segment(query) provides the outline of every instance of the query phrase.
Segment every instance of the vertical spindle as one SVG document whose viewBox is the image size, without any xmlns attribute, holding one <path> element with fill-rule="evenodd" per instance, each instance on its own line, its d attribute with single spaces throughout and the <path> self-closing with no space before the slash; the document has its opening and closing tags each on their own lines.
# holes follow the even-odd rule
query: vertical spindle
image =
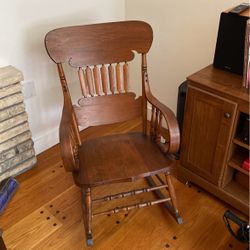
<svg viewBox="0 0 250 250">
<path fill-rule="evenodd" d="M 110 90 L 112 93 L 113 95 L 115 92 L 115 80 L 114 69 L 112 64 L 110 64 L 108 68 L 109 76 Z"/>
<path fill-rule="evenodd" d="M 126 61 L 125 64 L 123 66 L 123 74 L 124 88 L 125 92 L 128 92 L 129 90 L 129 69 L 128 64 Z"/>
<path fill-rule="evenodd" d="M 96 94 L 100 96 L 101 94 L 101 88 L 100 77 L 100 73 L 99 69 L 95 64 L 93 71 L 94 79 Z"/>
<path fill-rule="evenodd" d="M 152 104 L 151 118 L 150 125 L 150 134 L 153 139 L 154 136 L 154 125 L 155 121 L 154 123 L 155 117 L 155 108 Z"/>
<path fill-rule="evenodd" d="M 107 95 L 108 93 L 108 89 L 107 74 L 107 70 L 105 66 L 106 65 L 102 65 L 101 69 L 101 73 L 102 85 L 104 94 Z"/>
<path fill-rule="evenodd" d="M 155 120 L 154 127 L 154 138 L 156 141 L 158 132 L 159 118 L 159 114 L 160 114 L 158 109 L 156 108 Z"/>
<path fill-rule="evenodd" d="M 122 69 L 120 63 L 117 63 L 116 68 L 116 75 L 117 89 L 119 93 L 122 93 L 123 91 L 123 86 L 122 73 Z"/>
<path fill-rule="evenodd" d="M 87 92 L 87 87 L 86 83 L 83 69 L 80 67 L 79 67 L 78 71 L 79 81 L 80 79 L 80 84 L 83 96 L 86 97 L 87 97 L 88 91 Z"/>
<path fill-rule="evenodd" d="M 87 65 L 86 72 L 87 82 L 89 89 L 89 91 L 91 96 L 94 96 L 95 93 L 93 81 L 92 72 L 91 68 L 88 66 Z"/>
</svg>

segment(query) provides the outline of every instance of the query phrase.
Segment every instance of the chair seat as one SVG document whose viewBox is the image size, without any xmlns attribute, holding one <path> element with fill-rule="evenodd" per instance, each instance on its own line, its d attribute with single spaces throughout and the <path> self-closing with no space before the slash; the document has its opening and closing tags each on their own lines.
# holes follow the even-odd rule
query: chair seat
<svg viewBox="0 0 250 250">
<path fill-rule="evenodd" d="M 146 136 L 141 133 L 128 133 L 102 137 L 85 141 L 82 145 L 79 152 L 79 162 L 80 170 L 76 177 L 77 183 L 81 186 L 85 185 L 94 186 L 116 182 L 133 181 L 141 177 L 144 177 L 159 173 L 169 172 L 174 164 L 175 162 L 166 155 L 162 153 L 158 146 L 151 140 L 149 136 Z"/>
</svg>

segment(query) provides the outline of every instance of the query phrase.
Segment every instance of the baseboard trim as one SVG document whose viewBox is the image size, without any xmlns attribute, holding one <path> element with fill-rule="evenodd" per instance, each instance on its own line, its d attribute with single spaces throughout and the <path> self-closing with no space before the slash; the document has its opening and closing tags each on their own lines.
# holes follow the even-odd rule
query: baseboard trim
<svg viewBox="0 0 250 250">
<path fill-rule="evenodd" d="M 56 127 L 52 129 L 43 134 L 36 137 L 33 137 L 34 145 L 35 150 L 36 154 L 39 154 L 51 147 L 59 143 L 59 127 Z"/>
</svg>

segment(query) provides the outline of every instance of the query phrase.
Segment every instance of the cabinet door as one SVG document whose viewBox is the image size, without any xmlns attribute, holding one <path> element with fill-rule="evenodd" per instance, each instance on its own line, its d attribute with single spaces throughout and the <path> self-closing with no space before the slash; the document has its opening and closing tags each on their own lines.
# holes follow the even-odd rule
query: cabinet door
<svg viewBox="0 0 250 250">
<path fill-rule="evenodd" d="M 232 136 L 232 130 L 236 114 L 237 104 L 221 97 L 194 87 L 189 87 L 188 89 L 187 100 L 185 108 L 182 142 L 181 153 L 181 164 L 190 170 L 194 173 L 215 184 L 220 185 L 224 167 L 226 163 L 227 156 L 230 140 Z"/>
</svg>

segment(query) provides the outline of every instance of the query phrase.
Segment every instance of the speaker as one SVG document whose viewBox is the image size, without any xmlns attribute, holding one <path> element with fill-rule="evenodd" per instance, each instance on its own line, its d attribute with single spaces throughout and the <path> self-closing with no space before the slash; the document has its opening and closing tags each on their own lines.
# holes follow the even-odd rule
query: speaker
<svg viewBox="0 0 250 250">
<path fill-rule="evenodd" d="M 186 98 L 187 90 L 187 81 L 185 81 L 178 87 L 178 91 L 177 108 L 177 113 L 176 115 L 180 130 L 182 132 L 183 123 L 184 117 L 184 111 Z"/>
<path fill-rule="evenodd" d="M 182 134 L 184 115 L 185 104 L 186 100 L 187 90 L 187 85 L 188 87 L 187 81 L 185 81 L 179 86 L 178 91 L 177 109 L 177 119 L 179 126 L 181 134 Z M 176 159 L 179 159 L 180 154 L 181 150 L 181 147 L 176 155 Z"/>
<path fill-rule="evenodd" d="M 244 55 L 244 48 L 245 40 L 246 24 L 249 17 L 245 16 L 238 15 L 230 13 L 225 13 L 221 13 L 218 33 L 216 46 L 213 64 L 215 68 L 223 69 L 238 74 L 243 75 Z"/>
</svg>

